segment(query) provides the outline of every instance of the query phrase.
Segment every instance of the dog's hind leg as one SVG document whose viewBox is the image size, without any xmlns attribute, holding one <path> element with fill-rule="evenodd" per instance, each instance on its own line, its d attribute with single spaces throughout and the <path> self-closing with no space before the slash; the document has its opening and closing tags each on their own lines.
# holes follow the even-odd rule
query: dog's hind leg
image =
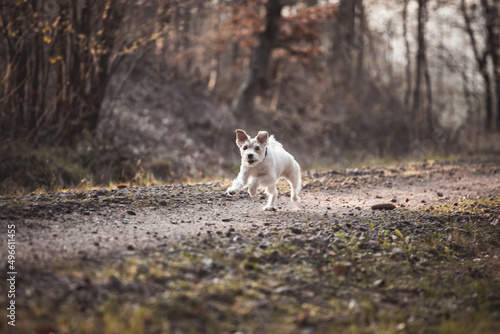
<svg viewBox="0 0 500 334">
<path fill-rule="evenodd" d="M 292 202 L 297 202 L 299 199 L 298 194 L 301 188 L 301 179 L 300 168 L 297 163 L 295 170 L 292 174 L 288 180 L 291 188 L 291 195 L 290 197 Z"/>
</svg>

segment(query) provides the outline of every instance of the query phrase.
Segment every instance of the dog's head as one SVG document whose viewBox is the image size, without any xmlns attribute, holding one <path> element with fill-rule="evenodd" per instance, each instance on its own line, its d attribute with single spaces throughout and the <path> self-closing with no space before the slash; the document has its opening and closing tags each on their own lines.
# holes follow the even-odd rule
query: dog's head
<svg viewBox="0 0 500 334">
<path fill-rule="evenodd" d="M 254 138 L 250 138 L 246 132 L 242 130 L 238 129 L 236 132 L 236 143 L 240 150 L 242 158 L 242 162 L 248 167 L 252 167 L 258 164 L 263 161 L 266 155 L 266 149 L 268 142 L 269 134 L 265 131 L 259 131 L 258 135 Z"/>
</svg>

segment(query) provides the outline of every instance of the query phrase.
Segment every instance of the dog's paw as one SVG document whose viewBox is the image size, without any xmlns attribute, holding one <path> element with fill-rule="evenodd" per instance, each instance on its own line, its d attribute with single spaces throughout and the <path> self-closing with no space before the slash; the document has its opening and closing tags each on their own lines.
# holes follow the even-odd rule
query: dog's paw
<svg viewBox="0 0 500 334">
<path fill-rule="evenodd" d="M 228 188 L 226 192 L 226 195 L 233 196 L 238 192 L 234 189 L 230 188 Z"/>
<path fill-rule="evenodd" d="M 266 206 L 261 210 L 266 211 L 276 211 L 276 208 L 271 206 Z"/>
</svg>

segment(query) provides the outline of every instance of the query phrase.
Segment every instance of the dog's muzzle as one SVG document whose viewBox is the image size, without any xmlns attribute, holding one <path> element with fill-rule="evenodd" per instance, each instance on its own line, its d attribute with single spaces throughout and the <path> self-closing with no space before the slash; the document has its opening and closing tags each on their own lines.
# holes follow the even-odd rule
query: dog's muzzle
<svg viewBox="0 0 500 334">
<path fill-rule="evenodd" d="M 255 158 L 254 160 L 254 155 L 252 154 L 248 154 L 247 156 L 247 160 L 248 164 L 252 165 L 256 160 Z"/>
</svg>

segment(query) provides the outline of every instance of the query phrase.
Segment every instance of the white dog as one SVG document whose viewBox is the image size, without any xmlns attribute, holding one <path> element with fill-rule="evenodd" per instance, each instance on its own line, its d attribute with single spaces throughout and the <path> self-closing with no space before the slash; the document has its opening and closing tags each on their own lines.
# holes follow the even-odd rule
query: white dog
<svg viewBox="0 0 500 334">
<path fill-rule="evenodd" d="M 278 192 L 276 187 L 276 183 L 279 178 L 283 177 L 288 180 L 291 187 L 291 201 L 295 203 L 298 199 L 298 193 L 301 187 L 301 180 L 300 167 L 291 154 L 284 150 L 283 146 L 265 131 L 260 131 L 255 138 L 250 138 L 245 131 L 237 129 L 236 132 L 236 143 L 241 152 L 242 160 L 239 174 L 232 184 L 227 190 L 227 194 L 232 195 L 239 191 L 246 186 L 248 186 L 248 192 L 252 197 L 256 195 L 259 187 L 265 188 L 266 193 L 269 197 L 267 205 L 262 210 L 274 210 Z"/>
</svg>

